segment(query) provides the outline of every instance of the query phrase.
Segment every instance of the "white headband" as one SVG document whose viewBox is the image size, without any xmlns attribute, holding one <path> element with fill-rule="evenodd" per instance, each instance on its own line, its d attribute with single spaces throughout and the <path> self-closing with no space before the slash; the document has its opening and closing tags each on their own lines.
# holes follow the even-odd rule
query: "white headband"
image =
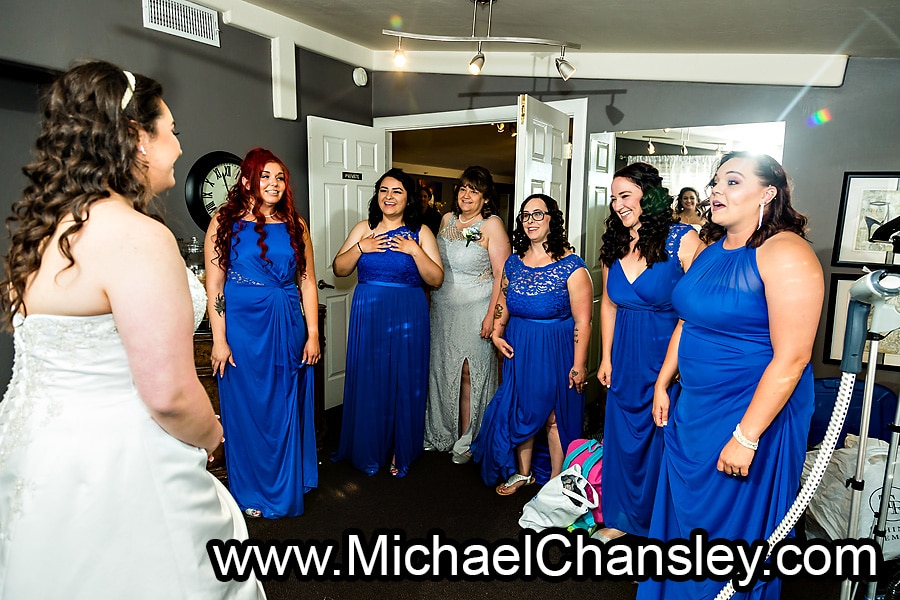
<svg viewBox="0 0 900 600">
<path fill-rule="evenodd" d="M 128 81 L 128 85 L 125 90 L 122 98 L 121 105 L 122 110 L 124 111 L 128 105 L 132 97 L 135 90 L 135 76 L 131 72 L 127 71 L 122 71 Z"/>
</svg>

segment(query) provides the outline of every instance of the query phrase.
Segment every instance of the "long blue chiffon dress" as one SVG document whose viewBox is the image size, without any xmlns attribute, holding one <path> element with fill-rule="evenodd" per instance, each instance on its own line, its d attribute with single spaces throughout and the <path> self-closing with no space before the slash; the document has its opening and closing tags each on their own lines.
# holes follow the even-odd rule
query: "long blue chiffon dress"
<svg viewBox="0 0 900 600">
<path fill-rule="evenodd" d="M 411 463 L 422 454 L 424 441 L 425 406 L 427 395 L 430 336 L 428 305 L 420 275 L 412 257 L 389 249 L 384 252 L 364 253 L 357 263 L 358 282 L 352 300 L 348 337 L 346 371 L 340 444 L 335 459 L 349 461 L 356 468 L 372 475 L 393 462 L 400 478 L 406 474 Z M 405 235 L 419 242 L 418 234 L 403 226 L 386 234 L 390 236 Z"/>
<path fill-rule="evenodd" d="M 727 251 L 720 241 L 701 252 L 673 292 L 673 304 L 684 323 L 678 353 L 682 390 L 667 425 L 660 478 L 649 535 L 660 540 L 687 539 L 695 528 L 707 531 L 711 539 L 765 540 L 783 518 L 798 492 L 810 420 L 814 408 L 812 367 L 808 364 L 788 402 L 762 435 L 747 477 L 732 477 L 716 470 L 718 458 L 748 406 L 765 368 L 773 357 L 764 287 L 756 263 L 756 249 L 744 247 Z M 638 599 L 694 600 L 713 599 L 725 584 L 709 580 L 680 582 L 647 580 L 639 585 Z M 782 583 L 777 579 L 765 585 L 758 582 L 751 592 L 735 594 L 735 599 L 778 600 Z"/>
<path fill-rule="evenodd" d="M 286 223 L 265 224 L 267 261 L 262 260 L 253 222 L 237 221 L 232 242 L 230 263 L 224 287 L 226 336 L 236 366 L 227 366 L 219 384 L 221 415 L 224 431 L 229 487 L 242 510 L 249 508 L 260 510 L 266 519 L 301 515 L 304 511 L 303 494 L 317 486 L 318 480 L 314 409 L 313 368 L 301 363 L 307 330 L 295 281 L 296 265 Z"/>
<path fill-rule="evenodd" d="M 487 407 L 479 434 L 472 445 L 473 459 L 479 463 L 482 478 L 486 485 L 494 485 L 506 480 L 517 471 L 514 449 L 521 443 L 535 436 L 532 470 L 537 483 L 546 483 L 550 476 L 550 463 L 545 434 L 545 424 L 551 412 L 555 411 L 557 426 L 563 450 L 583 433 L 584 395 L 568 385 L 568 376 L 574 361 L 574 325 L 567 285 L 570 275 L 586 265 L 579 256 L 572 254 L 543 267 L 527 267 L 515 252 L 507 260 L 504 268 L 508 283 L 506 301 L 510 317 L 504 337 L 514 350 L 513 359 L 503 358 L 502 383 Z"/>
<path fill-rule="evenodd" d="M 678 253 L 683 236 L 693 229 L 687 225 L 675 223 L 670 228 L 666 243 L 667 261 L 655 263 L 645 270 L 632 282 L 628 281 L 618 259 L 610 267 L 607 279 L 608 298 L 617 305 L 611 357 L 612 383 L 607 393 L 604 433 L 604 449 L 602 482 L 604 526 L 642 536 L 648 534 L 658 479 L 663 443 L 663 433 L 655 424 L 652 417 L 654 385 L 665 357 L 669 341 L 678 319 L 671 303 L 672 290 L 684 274 Z"/>
</svg>

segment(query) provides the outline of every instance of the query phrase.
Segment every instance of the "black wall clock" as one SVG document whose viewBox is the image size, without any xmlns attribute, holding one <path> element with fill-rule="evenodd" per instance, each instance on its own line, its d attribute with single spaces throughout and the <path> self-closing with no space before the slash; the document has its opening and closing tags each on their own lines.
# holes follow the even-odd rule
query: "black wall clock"
<svg viewBox="0 0 900 600">
<path fill-rule="evenodd" d="M 213 151 L 202 156 L 195 162 L 188 173 L 185 183 L 185 199 L 188 210 L 195 223 L 204 231 L 208 228 L 212 215 L 226 202 L 229 189 L 240 180 L 240 167 L 241 159 L 232 153 L 223 151 Z"/>
</svg>

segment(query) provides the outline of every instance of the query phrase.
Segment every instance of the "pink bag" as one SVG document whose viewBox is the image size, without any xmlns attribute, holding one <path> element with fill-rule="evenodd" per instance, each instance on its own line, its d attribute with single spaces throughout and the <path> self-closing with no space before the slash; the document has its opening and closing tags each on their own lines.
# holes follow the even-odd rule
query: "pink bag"
<svg viewBox="0 0 900 600">
<path fill-rule="evenodd" d="M 603 447 L 601 443 L 592 439 L 576 439 L 569 444 L 563 467 L 563 471 L 574 464 L 580 464 L 583 475 L 594 488 L 597 493 L 598 501 L 597 507 L 583 515 L 567 529 L 572 530 L 578 528 L 592 530 L 599 524 L 603 522 L 601 486 Z"/>
</svg>

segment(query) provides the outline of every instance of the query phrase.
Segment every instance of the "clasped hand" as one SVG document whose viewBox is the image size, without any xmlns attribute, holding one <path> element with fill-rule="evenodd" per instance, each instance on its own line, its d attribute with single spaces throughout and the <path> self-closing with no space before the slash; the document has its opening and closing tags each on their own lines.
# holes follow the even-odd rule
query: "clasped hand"
<svg viewBox="0 0 900 600">
<path fill-rule="evenodd" d="M 360 240 L 359 245 L 363 253 L 378 252 L 384 252 L 390 250 L 401 252 L 410 255 L 414 255 L 420 248 L 419 244 L 408 234 L 398 234 L 393 236 L 389 236 L 385 233 L 379 234 L 372 234 Z"/>
</svg>

